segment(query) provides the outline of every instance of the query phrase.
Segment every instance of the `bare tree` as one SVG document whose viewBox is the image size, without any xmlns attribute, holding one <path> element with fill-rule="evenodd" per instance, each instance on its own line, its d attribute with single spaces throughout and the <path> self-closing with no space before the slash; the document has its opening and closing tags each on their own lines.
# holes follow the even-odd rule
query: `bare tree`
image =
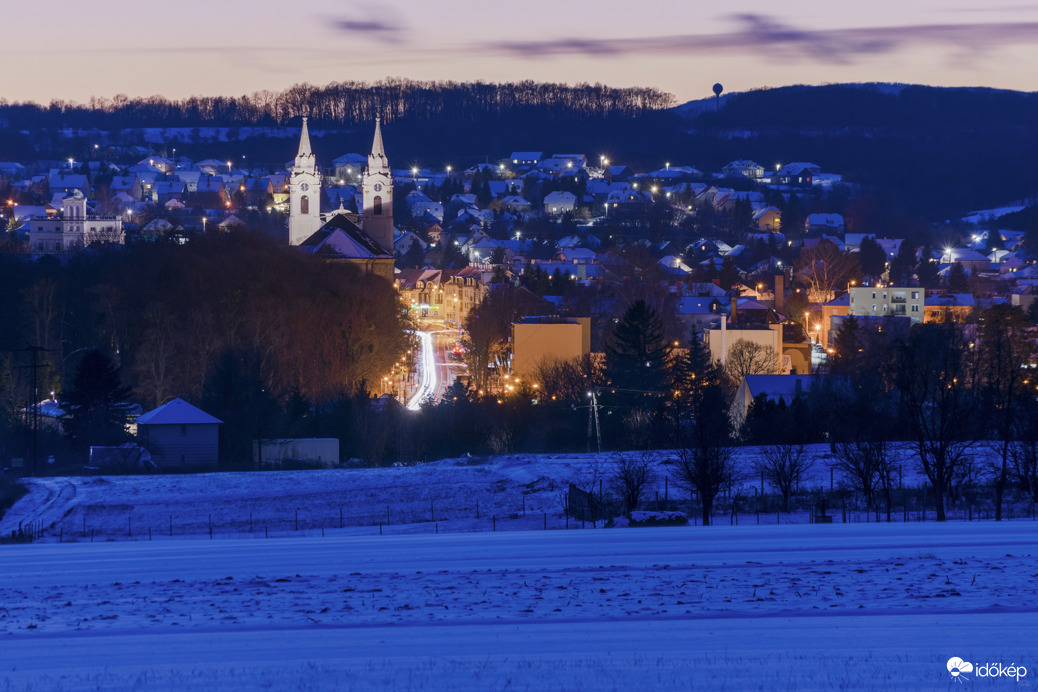
<svg viewBox="0 0 1038 692">
<path fill-rule="evenodd" d="M 964 337 L 960 325 L 928 323 L 913 326 L 907 339 L 896 343 L 893 365 L 895 386 L 900 396 L 902 416 L 914 438 L 913 443 L 922 469 L 934 490 L 937 521 L 946 521 L 944 497 L 968 468 L 971 448 L 977 438 L 977 388 L 975 360 L 975 350 Z"/>
<path fill-rule="evenodd" d="M 980 358 L 983 375 L 981 390 L 989 420 L 989 427 L 995 439 L 992 445 L 997 456 L 993 468 L 993 484 L 995 492 L 995 519 L 999 522 L 1002 518 L 1003 497 L 1010 482 L 1010 448 L 1020 426 L 1018 401 L 1029 396 L 1026 365 L 1033 356 L 1034 340 L 1028 333 L 1029 323 L 1025 314 L 1018 306 L 996 305 L 982 312 L 979 339 Z"/>
<path fill-rule="evenodd" d="M 617 453 L 613 463 L 613 473 L 610 484 L 614 493 L 619 496 L 623 504 L 624 513 L 629 514 L 636 509 L 645 491 L 653 482 L 655 478 L 653 467 L 656 462 L 655 452 L 647 451 L 633 453 Z"/>
<path fill-rule="evenodd" d="M 739 339 L 728 350 L 725 361 L 725 371 L 734 383 L 739 383 L 745 375 L 770 374 L 777 372 L 778 368 L 778 354 L 774 348 L 744 339 Z"/>
<path fill-rule="evenodd" d="M 809 298 L 811 302 L 822 303 L 832 300 L 836 289 L 846 287 L 851 280 L 861 280 L 862 276 L 861 267 L 856 253 L 843 252 L 831 241 L 822 239 L 815 247 L 803 249 L 796 264 L 797 276 L 809 283 Z"/>
<path fill-rule="evenodd" d="M 810 463 L 803 444 L 781 444 L 764 447 L 754 466 L 756 471 L 761 474 L 766 481 L 777 489 L 783 498 L 783 511 L 789 512 L 789 500 L 792 494 L 799 484 L 803 476 L 810 467 Z"/>
<path fill-rule="evenodd" d="M 835 458 L 831 466 L 846 479 L 855 490 L 860 491 L 865 499 L 867 509 L 875 511 L 877 520 L 879 520 L 879 507 L 875 500 L 876 493 L 881 491 L 885 494 L 887 521 L 891 521 L 891 482 L 896 456 L 889 442 L 883 439 L 874 439 L 860 438 L 854 441 L 837 444 L 835 448 Z"/>
</svg>

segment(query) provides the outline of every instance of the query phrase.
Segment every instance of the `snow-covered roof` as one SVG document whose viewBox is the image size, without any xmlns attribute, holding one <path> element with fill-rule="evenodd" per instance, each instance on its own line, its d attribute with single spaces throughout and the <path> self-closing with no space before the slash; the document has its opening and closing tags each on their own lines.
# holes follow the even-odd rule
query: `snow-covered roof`
<svg viewBox="0 0 1038 692">
<path fill-rule="evenodd" d="M 138 417 L 136 421 L 137 425 L 181 425 L 204 424 L 222 424 L 222 421 L 181 399 L 176 398 Z"/>
</svg>

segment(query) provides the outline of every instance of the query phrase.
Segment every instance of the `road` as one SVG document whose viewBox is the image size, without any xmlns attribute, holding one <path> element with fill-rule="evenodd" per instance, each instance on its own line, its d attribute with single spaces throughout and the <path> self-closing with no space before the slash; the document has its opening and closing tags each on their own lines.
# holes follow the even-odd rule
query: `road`
<svg viewBox="0 0 1038 692">
<path fill-rule="evenodd" d="M 423 402 L 430 400 L 434 402 L 439 401 L 455 377 L 467 369 L 464 363 L 451 361 L 448 355 L 458 338 L 458 331 L 453 329 L 414 332 L 419 340 L 419 356 L 416 361 L 419 384 L 408 400 L 407 409 L 418 410 Z"/>
</svg>

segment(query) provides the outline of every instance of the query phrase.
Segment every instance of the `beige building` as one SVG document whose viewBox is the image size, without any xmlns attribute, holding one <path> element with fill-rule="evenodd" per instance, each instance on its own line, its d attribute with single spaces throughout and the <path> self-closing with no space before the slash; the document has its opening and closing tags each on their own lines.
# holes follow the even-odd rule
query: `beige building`
<svg viewBox="0 0 1038 692">
<path fill-rule="evenodd" d="M 528 317 L 512 325 L 512 371 L 517 377 L 526 378 L 534 375 L 542 363 L 553 361 L 568 361 L 588 355 L 590 351 L 590 317 L 567 318 L 552 316 L 550 317 Z"/>
<path fill-rule="evenodd" d="M 851 287 L 848 292 L 850 297 L 849 304 L 849 314 L 856 316 L 878 317 L 897 316 L 908 316 L 912 323 L 922 322 L 924 318 L 925 290 L 919 287 L 878 287 Z"/>
<path fill-rule="evenodd" d="M 788 374 L 792 373 L 807 374 L 811 373 L 811 344 L 806 338 L 802 327 L 796 323 L 774 324 L 746 326 L 729 326 L 722 320 L 722 327 L 711 329 L 706 332 L 706 342 L 712 360 L 719 361 L 724 366 L 732 349 L 741 339 L 774 350 L 776 358 L 772 374 Z"/>
</svg>

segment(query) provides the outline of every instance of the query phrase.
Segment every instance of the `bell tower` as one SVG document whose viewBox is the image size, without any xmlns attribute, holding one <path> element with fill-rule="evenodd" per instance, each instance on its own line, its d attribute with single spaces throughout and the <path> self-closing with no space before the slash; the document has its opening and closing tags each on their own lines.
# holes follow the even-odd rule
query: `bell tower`
<svg viewBox="0 0 1038 692">
<path fill-rule="evenodd" d="M 376 117 L 376 124 L 372 150 L 368 158 L 368 165 L 363 181 L 362 189 L 364 210 L 361 225 L 363 231 L 371 238 L 378 243 L 389 253 L 393 254 L 393 187 L 392 176 L 385 153 L 380 126 L 380 118 Z"/>
<path fill-rule="evenodd" d="M 289 181 L 289 217 L 288 224 L 290 245 L 299 245 L 322 227 L 320 212 L 321 176 L 316 165 L 316 160 L 311 148 L 307 124 L 307 117 L 303 115 L 300 143 Z"/>
</svg>

